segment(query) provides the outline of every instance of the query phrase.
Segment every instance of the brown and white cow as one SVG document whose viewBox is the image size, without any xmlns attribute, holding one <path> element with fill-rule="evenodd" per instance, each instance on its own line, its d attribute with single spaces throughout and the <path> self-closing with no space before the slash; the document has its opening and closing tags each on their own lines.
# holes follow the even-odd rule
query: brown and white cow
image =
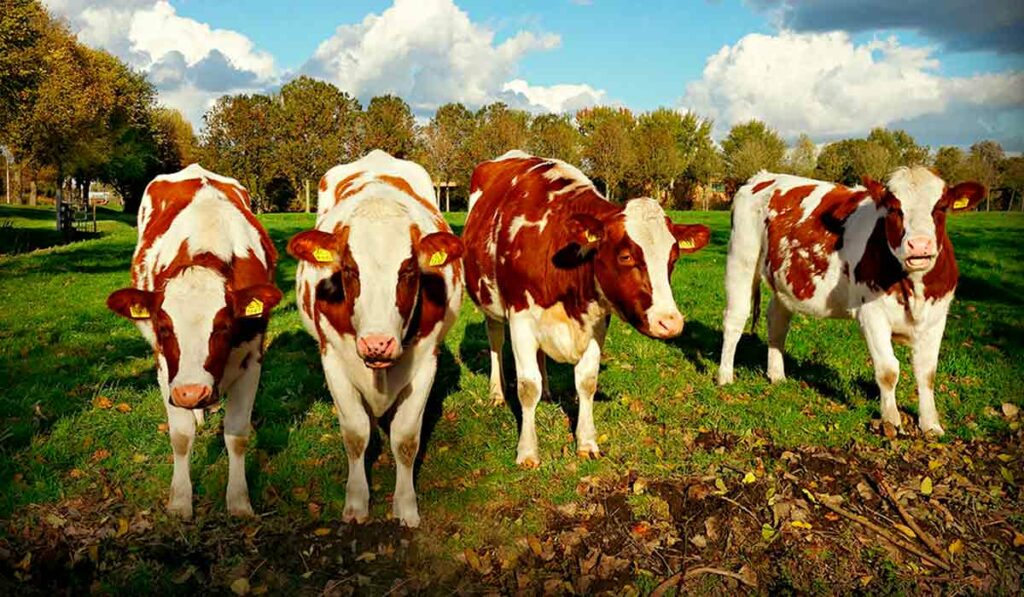
<svg viewBox="0 0 1024 597">
<path fill-rule="evenodd" d="M 264 351 L 264 337 L 271 309 L 278 303 L 282 295 L 273 283 L 276 252 L 266 232 L 250 211 L 248 193 L 236 180 L 211 173 L 195 163 L 174 174 L 158 176 L 147 186 L 138 215 L 139 236 L 132 263 L 132 285 L 109 295 L 106 305 L 118 314 L 134 321 L 156 355 L 158 381 L 166 408 L 175 463 L 168 510 L 187 519 L 193 514 L 189 459 L 197 422 L 201 424 L 203 409 L 228 394 L 224 424 L 224 437 L 230 459 L 226 506 L 233 515 L 252 515 L 244 466 L 253 403 L 259 382 Z"/>
<path fill-rule="evenodd" d="M 491 394 L 496 403 L 504 400 L 501 352 L 504 341 L 504 322 L 508 321 L 518 380 L 518 396 L 523 411 L 516 463 L 528 467 L 539 466 L 534 413 L 542 392 L 547 393 L 545 354 L 559 362 L 574 364 L 579 413 L 576 433 L 578 454 L 583 457 L 600 456 L 592 412 L 602 349 L 610 314 L 615 313 L 647 336 L 665 339 L 681 334 L 684 320 L 672 296 L 670 277 L 679 254 L 697 251 L 708 243 L 710 232 L 706 226 L 673 224 L 654 199 L 636 198 L 621 206 L 608 202 L 580 170 L 562 161 L 535 157 L 515 150 L 477 167 L 472 175 L 470 208 L 464 232 L 467 291 L 486 316 L 491 355 Z"/>
<path fill-rule="evenodd" d="M 793 312 L 824 318 L 852 318 L 858 321 L 872 358 L 881 395 L 881 418 L 898 428 L 901 424 L 894 393 L 900 367 L 892 347 L 892 339 L 908 341 L 913 347 L 913 366 L 919 394 L 919 428 L 928 433 L 943 434 L 932 393 L 937 362 L 948 310 L 957 283 L 958 269 L 946 226 L 948 212 L 972 209 L 986 194 L 980 184 L 966 181 L 951 188 L 928 168 L 918 167 L 896 169 L 884 185 L 866 178 L 864 187 L 853 188 L 787 175 L 759 173 L 737 192 L 733 206 L 733 222 L 725 277 L 727 297 L 723 326 L 724 336 L 718 383 L 732 383 L 735 350 L 753 300 L 756 323 L 759 297 L 759 277 L 772 286 L 773 296 L 768 308 L 768 377 L 774 382 L 784 380 L 783 347 Z"/>
<path fill-rule="evenodd" d="M 300 261 L 296 276 L 296 290 L 304 327 L 318 340 L 325 376 L 338 413 L 348 460 L 344 521 L 364 522 L 368 518 L 369 490 L 364 465 L 372 420 L 393 411 L 389 434 L 397 469 L 392 513 L 406 526 L 415 527 L 420 523 L 412 472 L 419 449 L 423 414 L 437 368 L 438 354 L 444 337 L 456 319 L 462 297 L 461 257 L 464 247 L 443 219 L 433 199 L 433 186 L 427 171 L 413 162 L 397 159 L 382 151 L 374 151 L 357 161 L 330 169 L 320 182 L 316 227 L 292 237 L 287 250 Z"/>
</svg>

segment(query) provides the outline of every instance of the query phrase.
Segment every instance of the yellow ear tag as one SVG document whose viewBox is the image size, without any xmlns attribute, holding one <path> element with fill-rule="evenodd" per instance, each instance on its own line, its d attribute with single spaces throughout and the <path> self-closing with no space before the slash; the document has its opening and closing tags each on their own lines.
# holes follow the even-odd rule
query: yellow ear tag
<svg viewBox="0 0 1024 597">
<path fill-rule="evenodd" d="M 678 247 L 681 249 L 693 249 L 695 245 L 693 239 L 683 239 L 678 241 Z"/>
<path fill-rule="evenodd" d="M 312 251 L 312 255 L 315 261 L 319 263 L 329 263 L 333 261 L 333 256 L 332 252 L 328 250 L 321 247 L 317 247 Z"/>
<path fill-rule="evenodd" d="M 132 319 L 146 319 L 150 317 L 150 313 L 148 309 L 144 306 L 136 304 L 129 305 L 129 312 Z"/>
<path fill-rule="evenodd" d="M 254 317 L 262 315 L 264 310 L 264 303 L 260 300 L 254 297 L 245 308 L 244 313 L 245 317 Z"/>
<path fill-rule="evenodd" d="M 586 231 L 585 232 L 585 238 L 588 243 L 593 243 L 598 241 L 599 237 L 588 230 Z"/>
<path fill-rule="evenodd" d="M 428 265 L 434 267 L 443 265 L 446 261 L 448 256 L 446 251 L 442 250 L 438 250 L 431 255 Z"/>
<path fill-rule="evenodd" d="M 967 197 L 962 197 L 962 198 L 955 200 L 953 204 L 953 209 L 962 209 L 968 206 L 971 200 Z"/>
</svg>

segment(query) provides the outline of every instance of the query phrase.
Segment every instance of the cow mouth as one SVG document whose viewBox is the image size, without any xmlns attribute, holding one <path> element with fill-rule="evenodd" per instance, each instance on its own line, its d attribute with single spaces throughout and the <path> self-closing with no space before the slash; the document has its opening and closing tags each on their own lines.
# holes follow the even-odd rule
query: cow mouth
<svg viewBox="0 0 1024 597">
<path fill-rule="evenodd" d="M 919 270 L 927 268 L 931 264 L 935 257 L 935 255 L 930 255 L 909 257 L 904 261 L 908 270 Z"/>
<path fill-rule="evenodd" d="M 393 359 L 371 358 L 364 358 L 363 361 L 365 366 L 371 369 L 387 369 L 395 365 L 396 361 Z"/>
</svg>

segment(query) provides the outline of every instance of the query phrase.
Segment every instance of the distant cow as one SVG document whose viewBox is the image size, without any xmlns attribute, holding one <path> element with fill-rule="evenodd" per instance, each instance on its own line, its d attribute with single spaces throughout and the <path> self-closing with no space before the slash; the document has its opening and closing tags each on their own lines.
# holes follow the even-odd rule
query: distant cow
<svg viewBox="0 0 1024 597">
<path fill-rule="evenodd" d="M 768 377 L 774 382 L 784 380 L 783 347 L 793 312 L 824 318 L 853 318 L 858 321 L 872 358 L 881 395 L 882 420 L 900 428 L 895 392 L 900 367 L 892 347 L 891 339 L 907 341 L 913 346 L 913 366 L 919 394 L 919 427 L 926 432 L 943 434 L 934 403 L 933 385 L 942 335 L 958 278 L 958 269 L 945 223 L 949 212 L 970 209 L 986 196 L 983 186 L 969 181 L 950 188 L 928 168 L 918 167 L 896 169 L 885 185 L 866 178 L 864 187 L 853 188 L 787 175 L 758 173 L 739 190 L 734 200 L 732 232 L 726 270 L 727 306 L 724 315 L 724 336 L 718 384 L 732 383 L 734 353 L 753 300 L 756 323 L 759 297 L 759 275 L 773 288 L 773 297 L 768 308 Z"/>
<path fill-rule="evenodd" d="M 560 160 L 540 158 L 514 151 L 476 167 L 472 177 L 469 213 L 464 232 L 467 291 L 486 316 L 491 355 L 491 396 L 497 402 L 504 400 L 501 352 L 504 341 L 504 321 L 509 324 L 518 380 L 518 396 L 523 412 L 516 462 L 526 467 L 539 466 L 534 413 L 542 391 L 546 392 L 545 354 L 560 362 L 574 364 L 579 411 L 576 433 L 579 456 L 600 456 L 592 412 L 602 348 L 611 312 L 617 314 L 641 332 L 655 338 L 671 338 L 682 332 L 684 320 L 673 298 L 669 279 L 679 254 L 695 252 L 707 244 L 710 232 L 707 226 L 672 224 L 656 201 L 646 198 L 634 199 L 621 206 L 608 202 L 578 169 Z"/>
<path fill-rule="evenodd" d="M 423 412 L 434 380 L 441 342 L 455 320 L 462 301 L 461 255 L 464 247 L 445 222 L 435 205 L 430 177 L 420 165 L 395 158 L 381 151 L 374 151 L 356 162 L 331 168 L 319 183 L 317 226 L 292 238 L 287 250 L 300 261 L 296 276 L 297 297 L 304 326 L 318 341 L 325 374 L 338 414 L 348 458 L 348 479 L 343 520 L 361 522 L 368 519 L 369 488 L 363 464 L 371 430 L 371 419 L 394 412 L 389 434 L 397 470 L 392 512 L 406 527 L 420 524 L 412 472 L 419 449 Z"/>
<path fill-rule="evenodd" d="M 202 410 L 228 393 L 223 432 L 229 455 L 228 511 L 236 515 L 252 515 L 245 476 L 244 458 L 250 430 L 250 418 L 262 366 L 265 333 L 271 309 L 280 301 L 281 293 L 273 284 L 276 252 L 265 230 L 249 210 L 249 195 L 237 181 L 212 173 L 195 164 L 179 172 L 156 177 L 147 187 L 138 214 L 139 237 L 132 263 L 132 286 L 112 293 L 107 300 L 108 307 L 119 315 L 132 319 L 155 352 L 159 385 L 164 399 L 175 462 L 168 510 L 187 519 L 193 514 L 189 459 L 197 421 L 202 422 Z"/>
</svg>

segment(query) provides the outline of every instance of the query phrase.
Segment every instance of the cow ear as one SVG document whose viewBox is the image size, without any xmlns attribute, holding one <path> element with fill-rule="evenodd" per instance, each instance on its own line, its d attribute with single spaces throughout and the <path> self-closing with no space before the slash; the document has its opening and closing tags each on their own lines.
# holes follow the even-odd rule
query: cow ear
<svg viewBox="0 0 1024 597">
<path fill-rule="evenodd" d="M 703 248 L 709 243 L 710 237 L 710 230 L 707 226 L 700 224 L 691 225 L 683 224 L 673 224 L 671 230 L 680 251 L 684 253 L 693 253 Z"/>
<path fill-rule="evenodd" d="M 296 235 L 290 239 L 287 248 L 287 252 L 298 260 L 321 266 L 329 266 L 337 263 L 340 253 L 338 240 L 330 233 L 318 230 L 307 230 Z"/>
<path fill-rule="evenodd" d="M 886 187 L 881 183 L 866 175 L 862 177 L 862 183 L 869 193 L 876 201 L 880 201 L 886 194 Z"/>
<path fill-rule="evenodd" d="M 268 317 L 271 309 L 277 305 L 283 297 L 281 291 L 271 284 L 259 284 L 235 291 L 231 295 L 233 311 L 236 317 L 255 318 Z"/>
<path fill-rule="evenodd" d="M 464 246 L 461 240 L 453 234 L 448 232 L 434 232 L 420 239 L 418 245 L 418 258 L 420 269 L 424 271 L 435 271 L 461 258 L 464 252 Z"/>
<path fill-rule="evenodd" d="M 947 190 L 948 204 L 950 208 L 953 212 L 957 212 L 966 211 L 974 208 L 986 197 L 987 193 L 985 187 L 979 183 L 975 182 L 962 182 Z"/>
<path fill-rule="evenodd" d="M 578 245 L 581 255 L 589 252 L 595 250 L 602 240 L 604 233 L 604 225 L 600 220 L 593 216 L 586 214 L 573 214 L 566 222 L 569 243 Z"/>
<path fill-rule="evenodd" d="M 150 318 L 155 309 L 155 293 L 132 288 L 125 288 L 113 292 L 107 299 L 107 307 L 115 313 L 123 317 L 134 320 L 146 320 Z"/>
</svg>

